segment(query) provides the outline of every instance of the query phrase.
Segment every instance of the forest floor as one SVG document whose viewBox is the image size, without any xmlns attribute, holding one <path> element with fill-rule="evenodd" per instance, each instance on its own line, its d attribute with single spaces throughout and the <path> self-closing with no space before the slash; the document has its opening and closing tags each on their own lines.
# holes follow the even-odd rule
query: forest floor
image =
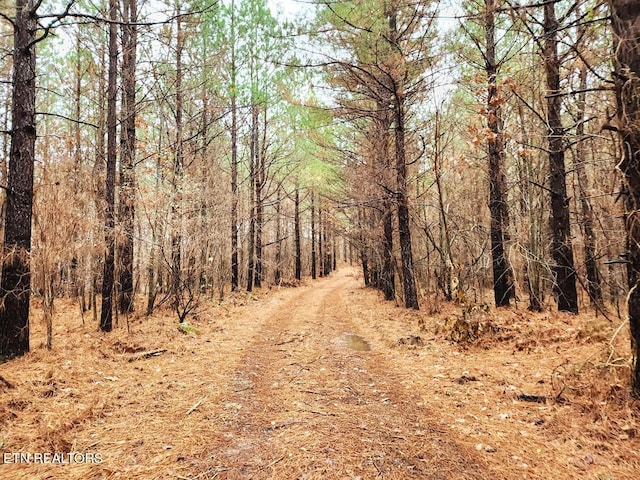
<svg viewBox="0 0 640 480">
<path fill-rule="evenodd" d="M 522 309 L 470 310 L 465 324 L 460 307 L 442 302 L 416 313 L 382 301 L 376 291 L 363 288 L 355 270 L 345 268 L 325 278 L 294 288 L 275 288 L 230 296 L 222 303 L 207 303 L 189 323 L 194 330 L 183 333 L 168 311 L 133 319 L 110 334 L 100 334 L 90 322 L 84 325 L 75 306 L 60 300 L 55 313 L 53 351 L 44 349 L 45 331 L 39 320 L 32 321 L 32 352 L 0 367 L 0 479 L 358 479 L 636 479 L 640 468 L 640 405 L 628 397 L 628 330 L 616 316 L 612 322 L 591 314 L 572 316 L 549 312 L 534 315 Z M 45 452 L 73 455 L 45 457 Z"/>
</svg>

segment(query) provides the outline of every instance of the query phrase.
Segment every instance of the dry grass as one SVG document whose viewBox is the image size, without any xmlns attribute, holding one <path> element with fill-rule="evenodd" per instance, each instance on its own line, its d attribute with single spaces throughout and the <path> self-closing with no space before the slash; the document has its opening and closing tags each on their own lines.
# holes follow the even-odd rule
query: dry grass
<svg viewBox="0 0 640 480">
<path fill-rule="evenodd" d="M 149 318 L 132 318 L 129 333 L 124 325 L 107 335 L 82 322 L 74 304 L 57 301 L 53 351 L 44 350 L 45 332 L 39 321 L 33 322 L 32 353 L 3 365 L 0 374 L 13 388 L 0 380 L 0 452 L 91 452 L 101 455 L 101 464 L 0 464 L 0 478 L 150 479 L 155 478 L 378 478 L 633 479 L 640 468 L 638 430 L 639 404 L 628 397 L 628 334 L 623 327 L 609 347 L 617 326 L 592 315 L 533 314 L 518 310 L 489 311 L 480 320 L 490 327 L 471 344 L 447 341 L 446 320 L 459 314 L 459 307 L 442 304 L 440 313 L 412 312 L 382 302 L 375 291 L 362 289 L 352 273 L 343 273 L 300 288 L 265 290 L 254 295 L 237 295 L 221 305 L 209 304 L 190 322 L 199 333 L 180 333 L 175 319 L 163 311 Z M 362 336 L 371 346 L 371 351 L 352 351 L 345 342 L 347 332 Z M 544 397 L 546 403 L 523 402 L 521 394 Z M 419 336 L 423 342 L 398 340 Z"/>
</svg>

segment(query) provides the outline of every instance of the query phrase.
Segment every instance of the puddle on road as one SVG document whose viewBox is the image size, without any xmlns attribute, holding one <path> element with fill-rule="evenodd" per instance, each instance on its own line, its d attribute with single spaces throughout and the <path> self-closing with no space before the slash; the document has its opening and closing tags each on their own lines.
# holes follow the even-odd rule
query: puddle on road
<svg viewBox="0 0 640 480">
<path fill-rule="evenodd" d="M 358 351 L 370 351 L 371 347 L 369 343 L 361 337 L 357 335 L 353 334 L 345 334 L 341 337 L 346 347 Z"/>
</svg>

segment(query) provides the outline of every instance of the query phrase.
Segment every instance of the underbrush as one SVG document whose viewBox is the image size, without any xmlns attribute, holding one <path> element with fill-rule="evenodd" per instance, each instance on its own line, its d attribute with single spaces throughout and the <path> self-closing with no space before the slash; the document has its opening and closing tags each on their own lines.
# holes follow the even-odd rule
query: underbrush
<svg viewBox="0 0 640 480">
<path fill-rule="evenodd" d="M 628 324 L 625 320 L 610 321 L 595 313 L 572 315 L 556 312 L 535 313 L 513 309 L 491 309 L 484 304 L 456 306 L 451 305 L 430 322 L 419 320 L 421 330 L 458 346 L 459 350 L 479 352 L 485 349 L 493 360 L 506 362 L 505 357 L 542 355 L 555 362 L 548 379 L 539 380 L 545 395 L 519 395 L 518 400 L 544 402 L 567 406 L 588 419 L 584 434 L 597 442 L 634 439 L 640 435 L 640 402 L 630 395 L 630 378 L 631 360 Z M 548 431 L 557 433 L 568 430 L 575 420 L 570 416 L 565 418 L 557 418 L 544 426 Z"/>
</svg>

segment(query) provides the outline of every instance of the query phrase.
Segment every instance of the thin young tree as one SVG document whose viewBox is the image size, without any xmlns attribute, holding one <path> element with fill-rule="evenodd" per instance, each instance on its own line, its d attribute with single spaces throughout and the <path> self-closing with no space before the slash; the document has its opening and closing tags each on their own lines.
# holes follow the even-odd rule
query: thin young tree
<svg viewBox="0 0 640 480">
<path fill-rule="evenodd" d="M 183 110 L 184 106 L 183 77 L 184 73 L 183 66 L 183 58 L 186 33 L 183 28 L 183 17 L 180 2 L 176 7 L 176 37 L 175 60 L 175 108 L 174 112 L 175 130 L 172 185 L 173 191 L 171 218 L 172 223 L 171 244 L 171 282 L 173 307 L 181 321 L 182 295 L 183 280 L 182 257 L 182 194 L 184 175 L 184 165 Z"/>
<path fill-rule="evenodd" d="M 583 231 L 586 278 L 586 288 L 592 305 L 598 306 L 602 301 L 602 295 L 601 278 L 598 267 L 596 245 L 595 217 L 593 208 L 588 197 L 589 181 L 586 168 L 587 159 L 586 144 L 587 136 L 585 132 L 587 96 L 587 80 L 588 72 L 587 65 L 582 61 L 579 72 L 579 92 L 577 98 L 577 110 L 576 114 L 578 121 L 576 128 L 577 143 L 575 149 L 575 157 L 574 162 L 578 186 L 579 199 L 582 218 L 581 226 Z"/>
</svg>

